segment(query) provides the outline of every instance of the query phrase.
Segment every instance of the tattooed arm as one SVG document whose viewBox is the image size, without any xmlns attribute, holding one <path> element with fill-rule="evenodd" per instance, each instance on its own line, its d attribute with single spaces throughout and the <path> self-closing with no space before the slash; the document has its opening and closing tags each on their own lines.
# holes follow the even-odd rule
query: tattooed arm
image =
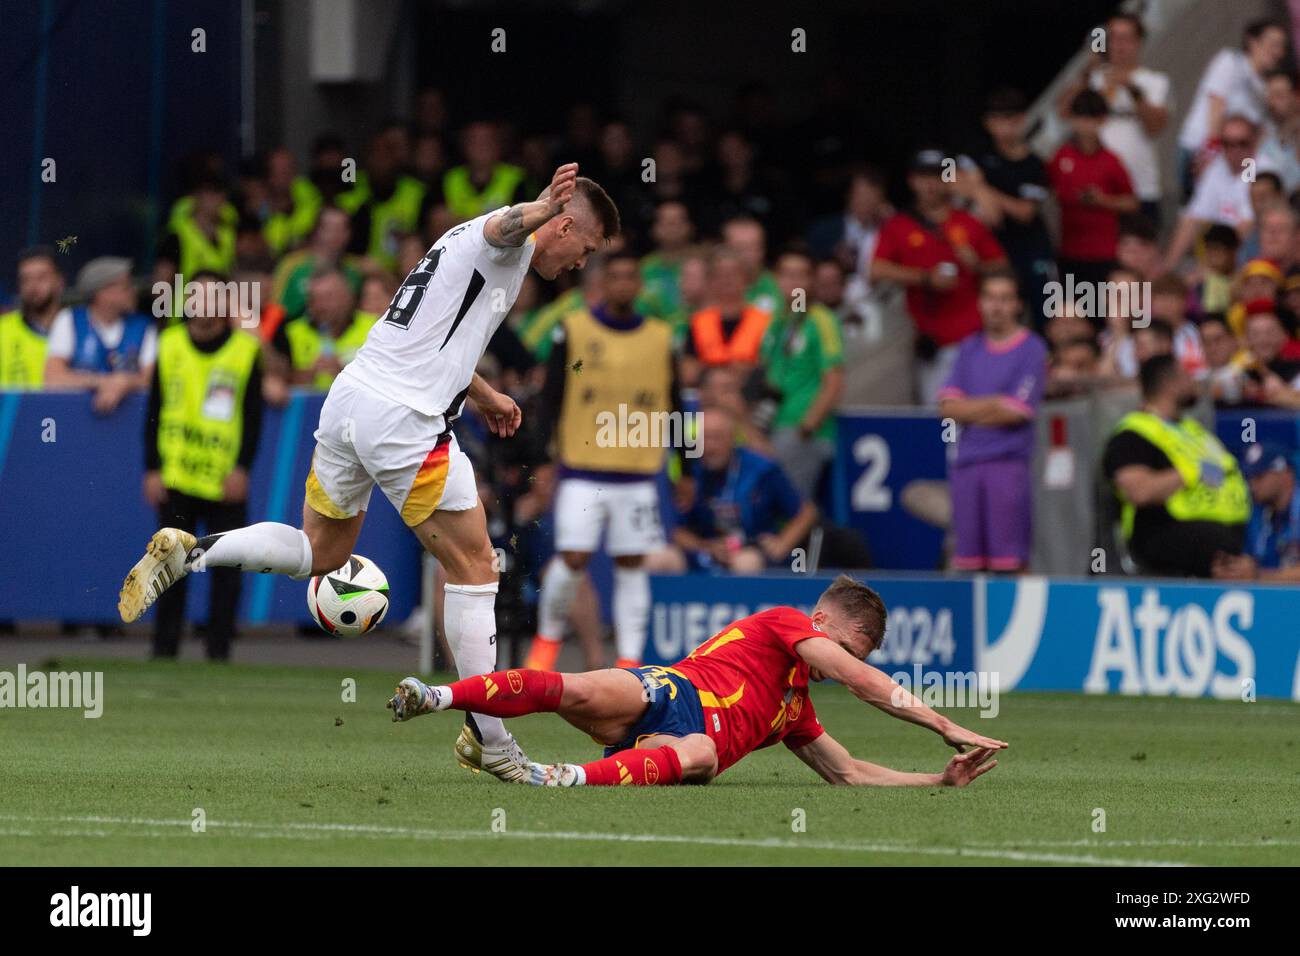
<svg viewBox="0 0 1300 956">
<path fill-rule="evenodd" d="M 503 212 L 488 219 L 484 226 L 484 236 L 490 245 L 500 247 L 521 246 L 532 232 L 563 211 L 574 194 L 578 167 L 575 162 L 558 167 L 550 184 L 535 201 L 516 204 Z"/>
</svg>

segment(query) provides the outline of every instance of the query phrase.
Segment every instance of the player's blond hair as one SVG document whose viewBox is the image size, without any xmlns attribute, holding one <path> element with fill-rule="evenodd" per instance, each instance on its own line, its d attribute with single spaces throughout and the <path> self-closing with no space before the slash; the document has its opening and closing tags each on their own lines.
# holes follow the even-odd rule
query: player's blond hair
<svg viewBox="0 0 1300 956">
<path fill-rule="evenodd" d="M 819 598 L 818 604 L 832 604 L 847 615 L 871 641 L 873 650 L 879 648 L 883 642 L 887 621 L 887 609 L 880 595 L 871 588 L 846 574 L 840 574 Z"/>
</svg>

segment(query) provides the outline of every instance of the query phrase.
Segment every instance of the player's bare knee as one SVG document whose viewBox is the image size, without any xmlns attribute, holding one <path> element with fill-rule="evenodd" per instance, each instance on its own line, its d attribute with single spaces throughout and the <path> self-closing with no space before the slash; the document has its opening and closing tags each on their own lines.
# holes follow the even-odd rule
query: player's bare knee
<svg viewBox="0 0 1300 956">
<path fill-rule="evenodd" d="M 569 569 L 576 572 L 584 570 L 589 562 L 591 556 L 588 552 L 561 551 L 560 557 Z"/>
<path fill-rule="evenodd" d="M 711 738 L 704 734 L 690 734 L 671 744 L 676 751 L 682 767 L 682 783 L 707 783 L 717 774 L 718 766 L 716 747 Z"/>
<path fill-rule="evenodd" d="M 312 575 L 326 574 L 342 568 L 348 561 L 351 556 L 351 542 L 318 530 L 314 532 L 308 529 L 307 534 L 312 550 Z"/>
</svg>

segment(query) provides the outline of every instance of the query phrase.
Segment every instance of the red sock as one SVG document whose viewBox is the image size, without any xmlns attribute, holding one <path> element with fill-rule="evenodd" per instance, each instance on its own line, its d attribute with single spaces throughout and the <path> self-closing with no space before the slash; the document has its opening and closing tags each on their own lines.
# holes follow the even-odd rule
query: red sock
<svg viewBox="0 0 1300 956">
<path fill-rule="evenodd" d="M 452 708 L 496 717 L 507 718 L 538 712 L 553 712 L 559 708 L 563 689 L 563 677 L 560 673 L 515 669 L 462 679 L 449 685 L 452 692 Z"/>
<path fill-rule="evenodd" d="M 673 785 L 681 782 L 682 772 L 680 760 L 674 748 L 664 746 L 656 749 L 626 749 L 606 758 L 583 765 L 587 785 L 600 786 L 628 784 L 639 785 Z"/>
</svg>

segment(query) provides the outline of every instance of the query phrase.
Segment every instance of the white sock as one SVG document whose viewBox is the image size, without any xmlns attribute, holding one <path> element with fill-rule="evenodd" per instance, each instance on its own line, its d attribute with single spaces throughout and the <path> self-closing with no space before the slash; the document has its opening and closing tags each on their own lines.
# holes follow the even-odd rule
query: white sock
<svg viewBox="0 0 1300 956">
<path fill-rule="evenodd" d="M 638 661 L 643 659 L 650 602 L 649 574 L 644 568 L 625 568 L 615 565 L 612 607 L 618 657 Z"/>
<path fill-rule="evenodd" d="M 539 602 L 538 625 L 538 635 L 553 641 L 562 640 L 567 629 L 568 617 L 574 595 L 583 572 L 571 569 L 558 555 L 549 564 L 543 576 Z"/>
<path fill-rule="evenodd" d="M 251 526 L 200 538 L 187 559 L 187 567 L 230 567 L 253 572 L 286 574 L 297 580 L 309 578 L 312 567 L 312 549 L 310 540 L 302 530 L 281 523 L 263 522 Z"/>
<path fill-rule="evenodd" d="M 444 627 L 449 646 L 456 660 L 458 675 L 461 679 L 495 672 L 497 655 L 496 638 L 495 600 L 498 587 L 496 583 L 477 585 L 463 585 L 447 583 L 444 588 Z M 508 742 L 510 735 L 500 718 L 470 713 L 469 718 L 477 729 L 484 745 L 498 748 Z"/>
</svg>

